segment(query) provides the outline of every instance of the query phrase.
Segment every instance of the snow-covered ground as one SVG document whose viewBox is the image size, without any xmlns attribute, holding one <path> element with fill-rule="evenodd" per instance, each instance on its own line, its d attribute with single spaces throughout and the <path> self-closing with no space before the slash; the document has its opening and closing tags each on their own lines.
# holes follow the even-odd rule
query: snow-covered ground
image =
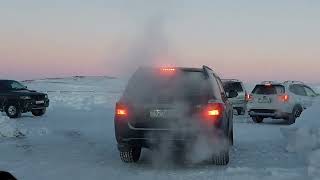
<svg viewBox="0 0 320 180">
<path fill-rule="evenodd" d="M 287 148 L 288 152 L 293 152 L 305 157 L 306 161 L 308 164 L 308 175 L 314 179 L 320 180 L 320 120 L 319 116 L 320 108 L 320 99 L 317 98 L 312 107 L 306 110 L 301 116 L 299 121 L 290 127 L 284 128 L 282 130 L 283 135 L 287 138 Z"/>
<path fill-rule="evenodd" d="M 92 179 L 164 179 L 234 179 L 238 180 L 245 179 L 273 179 L 298 180 L 308 178 L 310 174 L 308 170 L 310 162 L 306 160 L 303 154 L 287 151 L 287 138 L 281 134 L 281 128 L 287 127 L 283 121 L 267 121 L 263 124 L 253 124 L 248 116 L 237 116 L 234 121 L 235 139 L 235 145 L 232 150 L 230 164 L 225 167 L 214 166 L 207 163 L 195 164 L 181 163 L 165 166 L 154 166 L 153 157 L 158 155 L 154 152 L 144 150 L 141 160 L 138 164 L 123 164 L 119 158 L 114 135 L 114 128 L 113 121 L 114 105 L 121 93 L 127 81 L 105 77 L 73 78 L 43 80 L 28 82 L 28 88 L 48 92 L 51 103 L 47 113 L 42 117 L 34 117 L 30 114 L 23 114 L 22 119 L 12 120 L 0 115 L 0 170 L 8 170 L 22 180 L 33 180 L 38 179 L 53 180 L 57 179 L 62 180 L 77 179 L 81 180 Z"/>
</svg>

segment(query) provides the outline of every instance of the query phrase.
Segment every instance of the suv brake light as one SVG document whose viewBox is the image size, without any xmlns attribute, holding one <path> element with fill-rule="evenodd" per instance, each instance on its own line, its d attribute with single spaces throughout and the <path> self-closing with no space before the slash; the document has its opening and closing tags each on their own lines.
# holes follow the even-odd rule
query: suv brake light
<svg viewBox="0 0 320 180">
<path fill-rule="evenodd" d="M 116 103 L 115 113 L 116 117 L 127 117 L 128 115 L 128 107 L 125 105 L 120 103 Z"/>
<path fill-rule="evenodd" d="M 205 120 L 216 121 L 220 119 L 222 117 L 224 109 L 224 105 L 221 103 L 209 103 L 204 109 L 203 115 Z"/>
<path fill-rule="evenodd" d="M 248 102 L 253 100 L 253 95 L 251 94 L 246 94 L 246 101 Z"/>
<path fill-rule="evenodd" d="M 289 100 L 289 95 L 287 94 L 283 94 L 285 95 L 280 95 L 279 97 L 280 101 L 284 102 L 288 102 Z"/>
<path fill-rule="evenodd" d="M 169 72 L 167 71 L 172 72 L 176 70 L 177 69 L 173 68 L 161 68 L 161 71 L 165 72 Z"/>
</svg>

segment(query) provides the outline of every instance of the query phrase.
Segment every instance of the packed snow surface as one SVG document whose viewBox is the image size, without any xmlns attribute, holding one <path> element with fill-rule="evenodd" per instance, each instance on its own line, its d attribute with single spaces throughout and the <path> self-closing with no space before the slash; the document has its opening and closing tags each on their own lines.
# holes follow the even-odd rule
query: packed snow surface
<svg viewBox="0 0 320 180">
<path fill-rule="evenodd" d="M 159 154 L 144 149 L 141 160 L 136 164 L 125 164 L 120 160 L 115 140 L 113 119 L 115 103 L 120 96 L 126 84 L 126 80 L 117 79 L 106 77 L 74 77 L 59 79 L 47 79 L 27 82 L 26 85 L 31 89 L 48 92 L 51 103 L 47 113 L 42 117 L 33 117 L 30 113 L 24 114 L 17 120 L 8 119 L 4 114 L 0 117 L 0 170 L 9 171 L 22 180 L 46 179 L 44 180 L 97 179 L 156 179 L 160 180 L 175 179 L 226 179 L 245 180 L 266 179 L 295 180 L 305 179 L 317 175 L 318 161 L 306 161 L 304 156 L 294 152 L 287 152 L 287 138 L 281 134 L 281 128 L 288 128 L 284 121 L 278 120 L 273 121 L 269 120 L 262 124 L 254 124 L 248 116 L 235 116 L 234 121 L 235 144 L 231 151 L 231 161 L 229 165 L 224 167 L 215 166 L 205 162 L 201 163 L 165 162 L 158 158 L 161 163 L 153 161 Z M 320 157 L 319 151 L 313 151 L 314 156 Z"/>
<path fill-rule="evenodd" d="M 303 112 L 303 113 L 296 123 L 289 127 L 281 129 L 283 134 L 287 139 L 287 146 L 286 148 L 288 152 L 294 152 L 300 155 L 305 157 L 308 164 L 308 175 L 314 179 L 320 179 L 320 123 L 320 119 L 319 115 L 320 111 L 320 98 L 316 98 L 313 104 L 313 106 Z"/>
</svg>

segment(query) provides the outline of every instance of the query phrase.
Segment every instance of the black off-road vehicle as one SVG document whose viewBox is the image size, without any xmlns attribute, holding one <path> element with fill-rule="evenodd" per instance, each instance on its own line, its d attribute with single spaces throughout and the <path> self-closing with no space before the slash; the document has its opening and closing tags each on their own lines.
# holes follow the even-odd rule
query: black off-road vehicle
<svg viewBox="0 0 320 180">
<path fill-rule="evenodd" d="M 141 148 L 156 148 L 164 142 L 166 150 L 168 144 L 173 145 L 172 148 L 185 149 L 194 147 L 199 137 L 205 137 L 208 143 L 212 143 L 208 151 L 212 151 L 212 155 L 209 155 L 214 163 L 220 165 L 226 165 L 229 161 L 229 143 L 233 144 L 233 111 L 228 99 L 237 96 L 237 92 L 225 92 L 220 79 L 210 68 L 203 66 L 203 68 L 141 68 L 136 71 L 130 80 L 120 100 L 116 105 L 115 112 L 115 134 L 122 161 L 127 162 L 135 162 L 139 160 L 141 152 Z"/>
<path fill-rule="evenodd" d="M 7 116 L 11 118 L 16 118 L 20 117 L 21 113 L 31 112 L 35 116 L 41 116 L 46 113 L 46 109 L 49 105 L 49 101 L 48 96 L 47 94 L 37 92 L 32 90 L 28 90 L 27 87 L 16 81 L 12 80 L 0 80 L 0 111 L 2 112 L 6 112 Z"/>
</svg>

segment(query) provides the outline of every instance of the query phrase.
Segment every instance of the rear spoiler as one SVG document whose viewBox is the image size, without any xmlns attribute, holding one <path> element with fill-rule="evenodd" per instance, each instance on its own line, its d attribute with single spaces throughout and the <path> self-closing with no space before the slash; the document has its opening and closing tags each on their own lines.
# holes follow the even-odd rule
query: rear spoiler
<svg viewBox="0 0 320 180">
<path fill-rule="evenodd" d="M 209 71 L 214 71 L 212 69 L 207 66 L 203 65 L 203 70 L 206 77 L 207 78 L 209 78 Z"/>
</svg>

